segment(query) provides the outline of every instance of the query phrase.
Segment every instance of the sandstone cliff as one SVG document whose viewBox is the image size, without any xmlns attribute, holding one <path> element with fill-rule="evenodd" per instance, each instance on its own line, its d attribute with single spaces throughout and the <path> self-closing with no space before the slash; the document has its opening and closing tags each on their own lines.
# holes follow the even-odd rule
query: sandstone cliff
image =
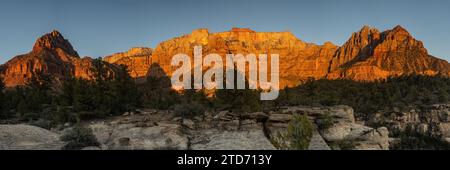
<svg viewBox="0 0 450 170">
<path fill-rule="evenodd" d="M 339 47 L 329 42 L 322 45 L 318 45 L 301 41 L 289 32 L 257 32 L 247 28 L 234 28 L 230 31 L 215 33 L 211 33 L 206 29 L 195 30 L 191 33 L 162 42 L 155 48 L 151 54 L 147 53 L 132 58 L 135 54 L 122 53 L 113 57 L 107 57 L 105 61 L 118 64 L 124 64 L 128 66 L 133 77 L 143 77 L 147 75 L 144 70 L 148 69 L 152 63 L 156 63 L 170 76 L 175 69 L 170 64 L 172 56 L 181 53 L 185 53 L 193 58 L 193 46 L 202 45 L 203 49 L 203 56 L 212 53 L 219 54 L 224 58 L 227 53 L 256 54 L 280 54 L 280 87 L 294 86 L 309 78 L 319 79 L 323 78 L 334 79 L 349 79 L 361 81 L 371 81 L 405 74 L 448 75 L 450 71 L 450 64 L 444 60 L 436 58 L 428 54 L 421 41 L 415 39 L 403 28 L 399 26 L 387 31 L 381 32 L 374 28 L 364 26 L 359 32 L 353 33 L 351 37 L 343 46 Z"/>
<path fill-rule="evenodd" d="M 181 53 L 189 54 L 193 60 L 193 47 L 196 45 L 202 45 L 203 49 L 203 56 L 213 53 L 220 54 L 225 62 L 225 55 L 231 53 L 240 53 L 245 55 L 250 53 L 259 54 L 280 54 L 280 62 L 281 82 L 282 87 L 288 85 L 296 85 L 301 80 L 309 77 L 320 78 L 324 77 L 328 70 L 328 66 L 331 59 L 338 47 L 331 43 L 327 43 L 323 45 L 317 45 L 304 42 L 298 39 L 290 32 L 256 32 L 250 29 L 234 28 L 230 31 L 215 33 L 211 33 L 206 29 L 201 29 L 195 30 L 190 34 L 179 37 L 160 43 L 154 50 L 150 59 L 150 63 L 157 63 L 169 76 L 176 69 L 170 66 L 172 56 Z M 134 60 L 127 63 L 121 62 L 111 62 L 125 64 L 132 68 L 132 63 L 138 63 L 141 58 L 133 58 L 129 57 L 129 59 Z M 129 72 L 135 77 L 147 76 L 143 72 L 136 74 L 131 71 Z M 109 62 L 109 59 L 104 60 Z"/>
<path fill-rule="evenodd" d="M 439 74 L 448 75 L 450 66 L 448 62 L 429 55 L 422 42 L 415 39 L 411 36 L 409 32 L 400 26 L 396 26 L 394 29 L 385 31 L 380 33 L 378 30 L 366 26 L 358 32 L 353 34 L 351 38 L 338 50 L 332 61 L 330 72 L 327 77 L 328 79 L 345 78 L 355 80 L 370 80 L 383 79 L 389 76 L 394 76 L 414 74 L 431 75 L 433 76 Z"/>
<path fill-rule="evenodd" d="M 136 78 L 149 76 L 150 65 L 155 64 L 162 68 L 169 77 L 176 68 L 170 65 L 172 56 L 181 53 L 185 53 L 193 58 L 193 50 L 195 45 L 203 45 L 203 56 L 212 53 L 218 54 L 224 58 L 226 54 L 279 54 L 280 58 L 280 87 L 294 86 L 309 78 L 319 79 L 323 78 L 332 79 L 349 79 L 361 81 L 369 81 L 407 74 L 442 75 L 448 76 L 450 72 L 450 65 L 447 61 L 439 59 L 429 55 L 422 42 L 417 40 L 406 30 L 400 26 L 381 32 L 374 28 L 364 26 L 359 32 L 353 33 L 350 39 L 340 47 L 328 42 L 322 45 L 318 45 L 301 41 L 289 32 L 257 32 L 247 28 L 234 28 L 230 31 L 215 33 L 211 33 L 206 29 L 195 30 L 191 33 L 162 42 L 153 50 L 149 48 L 135 48 L 123 53 L 118 53 L 105 57 L 104 61 L 117 65 L 108 65 L 112 74 L 118 65 L 126 65 L 131 76 Z M 37 71 L 42 71 L 57 79 L 69 76 L 79 77 L 88 79 L 92 79 L 92 58 L 81 58 L 68 41 L 57 30 L 43 36 L 37 40 L 31 52 L 15 57 L 0 67 L 0 74 L 3 78 L 7 87 L 25 84 Z"/>
<path fill-rule="evenodd" d="M 132 77 L 142 77 L 146 75 L 151 63 L 150 58 L 152 53 L 152 49 L 150 48 L 146 48 L 139 47 L 135 48 L 131 48 L 129 51 L 121 53 L 117 53 L 103 58 L 103 60 L 110 63 L 114 63 L 119 65 L 123 65 L 127 66 L 129 73 Z"/>
<path fill-rule="evenodd" d="M 19 85 L 25 85 L 30 78 L 39 72 L 50 75 L 55 80 L 59 80 L 66 77 L 73 76 L 88 79 L 92 79 L 92 68 L 93 66 L 92 59 L 88 57 L 80 58 L 78 54 L 74 49 L 68 40 L 67 40 L 57 31 L 53 31 L 53 32 L 46 34 L 38 39 L 34 45 L 32 51 L 26 54 L 20 55 L 15 57 L 0 67 L 0 73 L 7 88 Z M 115 66 L 108 64 L 109 71 L 113 74 L 113 70 L 117 70 Z"/>
</svg>

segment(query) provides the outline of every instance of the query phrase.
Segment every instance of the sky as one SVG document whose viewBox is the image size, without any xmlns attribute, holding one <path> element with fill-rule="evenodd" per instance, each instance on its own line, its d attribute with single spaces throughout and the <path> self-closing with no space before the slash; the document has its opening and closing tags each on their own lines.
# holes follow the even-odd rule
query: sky
<svg viewBox="0 0 450 170">
<path fill-rule="evenodd" d="M 277 0 L 127 0 L 0 0 L 0 63 L 3 63 L 15 56 L 29 52 L 38 37 L 53 30 L 59 30 L 65 38 L 69 40 L 81 56 L 99 57 L 127 50 L 132 47 L 156 47 L 160 42 L 189 33 L 198 28 L 207 28 L 212 32 L 220 32 L 229 30 L 233 27 L 247 27 L 257 31 L 290 31 L 298 38 L 304 41 L 319 44 L 329 41 L 341 46 L 350 36 L 352 32 L 357 32 L 364 24 L 383 30 L 390 29 L 398 25 L 402 25 L 417 39 L 423 41 L 430 54 L 450 61 L 450 2 L 446 0 Z"/>
</svg>

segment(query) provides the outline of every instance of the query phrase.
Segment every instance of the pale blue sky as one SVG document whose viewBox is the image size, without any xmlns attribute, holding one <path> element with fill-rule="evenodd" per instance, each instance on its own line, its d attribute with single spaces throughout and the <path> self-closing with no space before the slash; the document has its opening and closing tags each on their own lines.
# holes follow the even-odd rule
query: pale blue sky
<svg viewBox="0 0 450 170">
<path fill-rule="evenodd" d="M 98 57 L 126 50 L 135 46 L 145 46 L 154 48 L 159 42 L 188 33 L 197 28 L 207 28 L 213 32 L 225 31 L 235 27 L 248 27 L 257 31 L 292 31 L 300 40 L 321 44 L 327 40 L 340 45 L 350 37 L 351 33 L 357 31 L 364 25 L 376 27 L 382 30 L 389 29 L 399 24 L 409 30 L 417 39 L 422 40 L 431 54 L 450 61 L 450 49 L 447 45 L 450 41 L 450 1 L 444 0 L 319 0 L 302 1 L 298 0 L 171 0 L 65 0 L 0 0 L 0 63 L 4 63 L 15 55 L 22 54 L 30 51 L 35 40 L 40 36 L 55 29 L 59 30 L 72 44 L 82 56 Z"/>
</svg>

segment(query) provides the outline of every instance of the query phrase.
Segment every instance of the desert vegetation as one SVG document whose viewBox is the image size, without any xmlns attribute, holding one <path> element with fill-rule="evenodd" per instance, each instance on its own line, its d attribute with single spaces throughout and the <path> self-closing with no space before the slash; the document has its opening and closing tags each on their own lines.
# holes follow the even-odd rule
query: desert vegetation
<svg viewBox="0 0 450 170">
<path fill-rule="evenodd" d="M 311 139 L 313 135 L 314 127 L 313 123 L 309 120 L 307 116 L 303 115 L 294 115 L 293 119 L 292 120 L 288 125 L 287 131 L 278 132 L 276 136 L 275 137 L 271 139 L 272 144 L 278 149 L 285 150 L 304 150 L 308 149 Z"/>
<path fill-rule="evenodd" d="M 292 88 L 286 88 L 280 92 L 280 97 L 273 103 L 277 106 L 288 105 L 328 106 L 335 105 L 347 105 L 353 107 L 358 114 L 370 114 L 382 109 L 397 108 L 401 110 L 411 106 L 417 106 L 440 103 L 445 103 L 449 101 L 450 93 L 450 79 L 445 77 L 435 76 L 437 77 L 418 75 L 409 75 L 411 76 L 392 77 L 385 80 L 380 80 L 372 82 L 360 82 L 349 80 L 328 80 L 324 79 L 318 80 L 307 80 L 302 85 Z"/>
</svg>

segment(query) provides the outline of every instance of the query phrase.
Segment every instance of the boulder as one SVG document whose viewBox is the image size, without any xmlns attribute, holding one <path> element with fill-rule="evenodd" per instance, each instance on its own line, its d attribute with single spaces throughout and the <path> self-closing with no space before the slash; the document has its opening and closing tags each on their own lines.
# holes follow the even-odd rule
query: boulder
<svg viewBox="0 0 450 170">
<path fill-rule="evenodd" d="M 110 125 L 108 125 L 104 122 L 98 122 L 100 123 L 91 124 L 87 127 L 91 128 L 93 133 L 100 145 L 100 148 L 104 150 L 108 149 L 108 148 L 107 144 L 109 143 L 111 139 L 111 135 L 113 131 L 113 127 Z"/>
<path fill-rule="evenodd" d="M 388 135 L 389 133 L 387 128 L 383 127 L 375 129 L 372 128 L 359 125 L 355 125 L 357 126 L 352 127 L 352 131 L 348 138 L 350 140 L 354 140 L 355 142 L 354 149 L 359 150 L 389 150 L 389 137 Z"/>
<path fill-rule="evenodd" d="M 438 128 L 440 132 L 442 135 L 442 137 L 447 138 L 449 138 L 450 136 L 450 123 L 440 123 Z"/>
<path fill-rule="evenodd" d="M 328 141 L 331 142 L 343 140 L 349 135 L 352 130 L 352 124 L 343 122 L 339 122 L 339 123 L 334 124 L 330 127 L 321 131 L 322 133 L 323 138 Z"/>
<path fill-rule="evenodd" d="M 183 119 L 182 124 L 183 126 L 190 129 L 194 129 L 195 128 L 195 124 L 194 121 L 193 121 L 189 119 Z"/>
<path fill-rule="evenodd" d="M 58 134 L 52 132 L 42 128 L 28 125 L 19 124 L 17 125 L 0 125 L 0 149 L 3 150 L 59 150 L 66 144 L 60 140 Z"/>
</svg>

